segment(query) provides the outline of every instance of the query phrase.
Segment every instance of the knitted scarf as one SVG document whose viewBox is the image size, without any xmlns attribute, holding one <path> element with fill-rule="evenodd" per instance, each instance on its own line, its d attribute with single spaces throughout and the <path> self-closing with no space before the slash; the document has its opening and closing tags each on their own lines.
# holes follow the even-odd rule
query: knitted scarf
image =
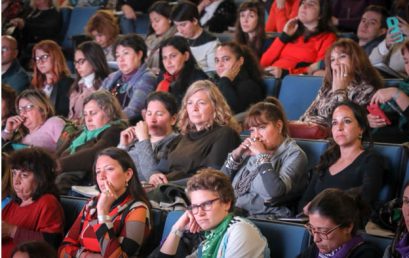
<svg viewBox="0 0 409 258">
<path fill-rule="evenodd" d="M 202 250 L 202 256 L 200 257 L 207 258 L 216 258 L 217 256 L 217 252 L 219 248 L 221 242 L 229 226 L 231 220 L 232 220 L 233 216 L 230 212 L 217 227 L 209 232 L 205 232 L 205 241 Z"/>
<path fill-rule="evenodd" d="M 102 132 L 111 126 L 112 125 L 108 123 L 102 127 L 94 130 L 89 131 L 85 126 L 84 129 L 81 134 L 74 139 L 71 144 L 69 148 L 70 148 L 70 154 L 71 154 L 75 153 L 77 148 L 81 146 L 87 142 L 95 138 Z"/>
</svg>

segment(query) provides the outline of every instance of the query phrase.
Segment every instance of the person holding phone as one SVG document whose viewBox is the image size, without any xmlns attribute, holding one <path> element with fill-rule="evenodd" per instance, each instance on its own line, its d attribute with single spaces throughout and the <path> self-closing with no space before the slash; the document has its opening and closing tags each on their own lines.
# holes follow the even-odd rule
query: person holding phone
<svg viewBox="0 0 409 258">
<path fill-rule="evenodd" d="M 198 171 L 196 175 L 189 179 L 186 190 L 187 194 L 191 200 L 191 204 L 186 211 L 177 221 L 172 227 L 170 234 L 167 237 L 160 250 L 159 257 L 171 257 L 175 255 L 182 237 L 185 231 L 193 233 L 197 233 L 201 231 L 205 231 L 205 239 L 191 256 L 198 257 L 243 257 L 243 253 L 248 257 L 260 258 L 263 257 L 270 257 L 269 249 L 265 238 L 253 223 L 240 217 L 236 216 L 232 213 L 235 201 L 234 192 L 231 184 L 229 178 L 217 170 L 209 168 L 205 168 Z"/>
</svg>

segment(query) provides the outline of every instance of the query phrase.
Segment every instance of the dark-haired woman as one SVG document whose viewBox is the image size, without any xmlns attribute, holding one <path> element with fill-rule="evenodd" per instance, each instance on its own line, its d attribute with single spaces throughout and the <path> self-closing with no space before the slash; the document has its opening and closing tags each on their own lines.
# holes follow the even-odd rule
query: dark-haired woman
<svg viewBox="0 0 409 258">
<path fill-rule="evenodd" d="M 74 63 L 77 73 L 77 77 L 72 86 L 71 86 L 69 114 L 68 118 L 75 121 L 79 121 L 81 119 L 83 111 L 83 105 L 84 99 L 90 95 L 98 89 L 105 78 L 109 75 L 110 71 L 103 50 L 99 44 L 89 41 L 81 44 L 76 48 L 74 59 Z"/>
<path fill-rule="evenodd" d="M 10 257 L 13 247 L 28 240 L 45 240 L 56 248 L 60 244 L 63 234 L 64 213 L 58 198 L 58 192 L 54 182 L 55 177 L 56 163 L 54 158 L 46 151 L 40 148 L 34 147 L 14 152 L 10 157 L 9 162 L 11 170 L 13 187 L 12 200 L 2 211 L 2 257 Z"/>
<path fill-rule="evenodd" d="M 187 89 L 190 85 L 196 81 L 209 78 L 207 76 L 198 65 L 191 51 L 186 39 L 180 36 L 175 36 L 162 42 L 160 50 L 160 65 L 161 69 L 164 73 L 163 74 L 164 79 L 159 83 L 156 90 L 159 91 L 171 92 L 176 98 L 179 105 L 180 105 Z"/>
<path fill-rule="evenodd" d="M 325 153 L 321 156 L 319 164 L 315 168 L 314 173 L 308 187 L 299 203 L 299 210 L 306 212 L 308 208 L 308 204 L 318 193 L 327 188 L 336 188 L 344 190 L 354 188 L 358 189 L 364 201 L 373 209 L 377 206 L 377 198 L 381 189 L 385 170 L 385 166 L 383 158 L 371 150 L 371 143 L 369 148 L 365 149 L 362 142 L 367 141 L 371 142 L 370 130 L 365 110 L 358 105 L 352 102 L 341 102 L 336 106 L 332 115 L 331 127 L 333 140 Z"/>
<path fill-rule="evenodd" d="M 216 72 L 218 76 L 216 83 L 220 89 L 229 105 L 234 113 L 244 112 L 249 106 L 263 99 L 265 94 L 264 89 L 261 69 L 256 58 L 250 49 L 244 46 L 234 42 L 229 42 L 227 43 L 222 43 L 217 47 L 215 60 L 216 66 Z"/>
<path fill-rule="evenodd" d="M 147 58 L 146 62 L 148 66 L 155 74 L 159 74 L 160 68 L 160 55 L 159 51 L 161 42 L 175 35 L 176 29 L 173 24 L 170 18 L 171 6 L 168 2 L 164 1 L 157 1 L 150 7 L 148 11 L 150 22 L 150 26 L 149 30 L 148 35 L 145 41 L 148 48 Z"/>
<path fill-rule="evenodd" d="M 97 197 L 91 199 L 85 206 L 64 239 L 62 245 L 59 250 L 59 257 L 131 257 L 138 256 L 141 252 L 143 245 L 151 230 L 150 204 L 138 178 L 136 169 L 132 160 L 126 152 L 117 148 L 108 148 L 98 153 L 94 165 L 94 170 L 98 187 L 101 192 Z"/>
<path fill-rule="evenodd" d="M 269 48 L 262 56 L 260 62 L 263 67 L 272 75 L 278 79 L 288 74 L 294 74 L 307 73 L 309 69 L 313 69 L 324 58 L 326 51 L 336 39 L 336 35 L 330 25 L 331 14 L 330 11 L 330 0 L 301 0 L 297 17 L 289 20 L 284 27 L 283 32 L 277 37 Z"/>
</svg>

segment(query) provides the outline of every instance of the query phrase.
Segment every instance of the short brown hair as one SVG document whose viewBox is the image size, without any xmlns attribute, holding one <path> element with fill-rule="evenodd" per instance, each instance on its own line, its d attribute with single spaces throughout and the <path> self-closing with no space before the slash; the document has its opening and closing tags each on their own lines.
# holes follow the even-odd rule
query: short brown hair
<svg viewBox="0 0 409 258">
<path fill-rule="evenodd" d="M 96 12 L 96 14 L 92 16 L 86 25 L 85 29 L 86 35 L 87 33 L 90 37 L 93 31 L 97 31 L 99 33 L 106 35 L 110 44 L 112 44 L 119 33 L 119 27 L 117 21 L 117 20 L 111 11 L 104 10 L 100 10 Z"/>
</svg>

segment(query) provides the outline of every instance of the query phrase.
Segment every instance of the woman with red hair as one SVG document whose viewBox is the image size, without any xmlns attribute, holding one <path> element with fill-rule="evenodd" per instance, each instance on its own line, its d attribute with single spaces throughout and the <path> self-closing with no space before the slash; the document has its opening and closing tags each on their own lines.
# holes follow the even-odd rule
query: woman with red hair
<svg viewBox="0 0 409 258">
<path fill-rule="evenodd" d="M 69 77 L 69 70 L 66 64 L 65 58 L 60 48 L 56 42 L 49 40 L 42 40 L 33 47 L 32 53 L 32 57 L 35 64 L 33 68 L 34 69 L 33 73 L 32 84 L 35 89 L 42 90 L 50 99 L 56 111 L 57 115 L 67 116 L 69 109 L 69 98 L 68 94 L 70 87 L 73 82 L 73 79 Z"/>
</svg>

